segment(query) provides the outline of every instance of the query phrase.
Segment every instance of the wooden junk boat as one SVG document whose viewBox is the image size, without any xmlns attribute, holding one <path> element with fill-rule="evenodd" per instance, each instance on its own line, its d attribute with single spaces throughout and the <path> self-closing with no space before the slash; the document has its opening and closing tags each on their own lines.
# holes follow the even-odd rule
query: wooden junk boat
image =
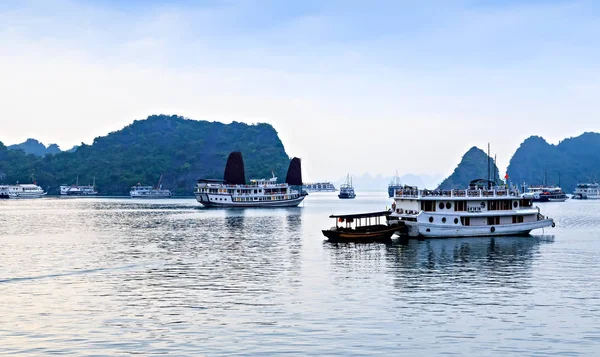
<svg viewBox="0 0 600 357">
<path fill-rule="evenodd" d="M 381 223 L 381 218 L 386 218 L 392 211 L 379 211 L 381 212 L 341 215 L 331 215 L 328 217 L 336 219 L 336 226 L 326 230 L 322 230 L 323 235 L 333 242 L 356 242 L 389 241 L 395 232 L 401 232 L 404 225 L 402 221 L 395 224 L 389 225 Z"/>
</svg>

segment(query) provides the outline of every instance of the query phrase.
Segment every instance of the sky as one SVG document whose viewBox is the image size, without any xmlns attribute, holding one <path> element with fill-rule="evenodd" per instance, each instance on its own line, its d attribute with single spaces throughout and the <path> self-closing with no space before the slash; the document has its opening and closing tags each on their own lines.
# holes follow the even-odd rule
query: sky
<svg viewBox="0 0 600 357">
<path fill-rule="evenodd" d="M 502 175 L 517 147 L 530 135 L 540 135 L 551 143 L 589 131 L 600 131 L 600 1 L 368 1 L 334 0 L 144 1 L 2 0 L 0 4 L 0 139 L 6 145 L 22 142 L 31 137 L 46 143 L 58 143 L 64 150 L 116 130 L 152 114 L 177 114 L 193 119 L 224 122 L 271 123 L 278 132 L 288 155 L 302 157 L 304 180 L 336 180 L 347 174 L 436 174 L 449 175 L 470 147 L 486 148 L 489 141 Z"/>
</svg>

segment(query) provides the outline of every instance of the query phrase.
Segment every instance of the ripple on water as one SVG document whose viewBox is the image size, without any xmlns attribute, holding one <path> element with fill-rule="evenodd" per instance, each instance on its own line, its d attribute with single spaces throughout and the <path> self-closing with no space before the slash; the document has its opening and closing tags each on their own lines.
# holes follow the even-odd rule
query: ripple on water
<svg viewBox="0 0 600 357">
<path fill-rule="evenodd" d="M 313 355 L 466 355 L 594 355 L 600 336 L 600 285 L 593 283 L 598 280 L 600 202 L 573 201 L 540 206 L 543 213 L 556 219 L 557 227 L 528 237 L 479 238 L 395 242 L 391 244 L 331 244 L 324 241 L 319 229 L 330 227 L 329 214 L 379 210 L 390 202 L 384 195 L 362 193 L 352 202 L 337 200 L 334 195 L 310 195 L 301 207 L 292 209 L 202 210 L 192 199 L 141 201 L 125 199 L 50 199 L 0 202 L 0 285 L 4 299 L 0 307 L 1 354 L 46 355 L 52 354 L 81 355 L 231 355 L 284 354 Z"/>
</svg>

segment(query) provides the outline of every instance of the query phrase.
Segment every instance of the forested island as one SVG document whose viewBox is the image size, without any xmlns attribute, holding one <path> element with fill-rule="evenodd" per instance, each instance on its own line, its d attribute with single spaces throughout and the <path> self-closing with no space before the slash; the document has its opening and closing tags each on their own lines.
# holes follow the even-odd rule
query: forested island
<svg viewBox="0 0 600 357">
<path fill-rule="evenodd" d="M 548 144 L 544 138 L 537 136 L 532 136 L 526 139 L 515 152 L 510 161 L 507 171 L 509 183 L 521 188 L 523 184 L 530 185 L 559 185 L 568 193 L 572 193 L 579 182 L 597 182 L 600 178 L 600 134 L 588 132 L 579 136 L 563 140 L 556 145 Z M 442 189 L 461 188 L 467 187 L 470 180 L 477 178 L 487 178 L 487 164 L 489 160 L 492 174 L 491 179 L 499 183 L 501 182 L 498 170 L 493 161 L 483 150 L 473 147 L 464 156 L 455 170 L 439 187 Z"/>
<path fill-rule="evenodd" d="M 127 195 L 131 186 L 138 183 L 156 185 L 161 175 L 163 186 L 170 189 L 177 195 L 191 195 L 198 178 L 222 178 L 227 157 L 231 151 L 241 151 L 244 158 L 247 178 L 270 178 L 272 170 L 281 180 L 285 176 L 290 160 L 276 131 L 271 125 L 262 123 L 252 125 L 236 122 L 229 124 L 187 119 L 180 116 L 153 115 L 143 120 L 137 120 L 123 129 L 95 139 L 91 145 L 82 144 L 73 150 L 52 153 L 42 152 L 41 148 L 35 153 L 27 153 L 23 147 L 7 147 L 0 142 L 0 183 L 28 183 L 34 181 L 51 194 L 58 194 L 60 185 L 73 184 L 79 175 L 79 184 L 89 184 L 95 179 L 97 190 L 104 195 Z"/>
<path fill-rule="evenodd" d="M 468 187 L 470 181 L 481 178 L 488 179 L 488 174 L 491 181 L 499 182 L 499 176 L 498 169 L 492 159 L 482 150 L 474 146 L 465 153 L 460 162 L 452 174 L 439 185 L 439 189 L 447 190 L 454 189 L 464 189 Z"/>
</svg>

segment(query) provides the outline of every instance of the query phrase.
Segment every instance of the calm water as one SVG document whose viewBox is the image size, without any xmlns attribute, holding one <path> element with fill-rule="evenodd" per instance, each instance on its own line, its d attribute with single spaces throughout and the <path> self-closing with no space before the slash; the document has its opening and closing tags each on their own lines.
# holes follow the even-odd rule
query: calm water
<svg viewBox="0 0 600 357">
<path fill-rule="evenodd" d="M 339 200 L 334 194 L 312 194 L 299 209 L 201 209 L 193 199 L 139 201 L 128 199 L 45 199 L 22 201 L 0 200 L 0 354 L 13 355 L 168 355 L 187 356 L 296 354 L 301 355 L 476 355 L 563 356 L 598 355 L 600 344 L 600 202 L 582 201 L 540 204 L 543 213 L 554 217 L 558 226 L 528 237 L 476 238 L 399 242 L 392 244 L 335 245 L 325 242 L 320 230 L 334 225 L 327 215 L 384 209 L 390 202 L 384 193 L 359 193 L 356 200 Z"/>
</svg>

